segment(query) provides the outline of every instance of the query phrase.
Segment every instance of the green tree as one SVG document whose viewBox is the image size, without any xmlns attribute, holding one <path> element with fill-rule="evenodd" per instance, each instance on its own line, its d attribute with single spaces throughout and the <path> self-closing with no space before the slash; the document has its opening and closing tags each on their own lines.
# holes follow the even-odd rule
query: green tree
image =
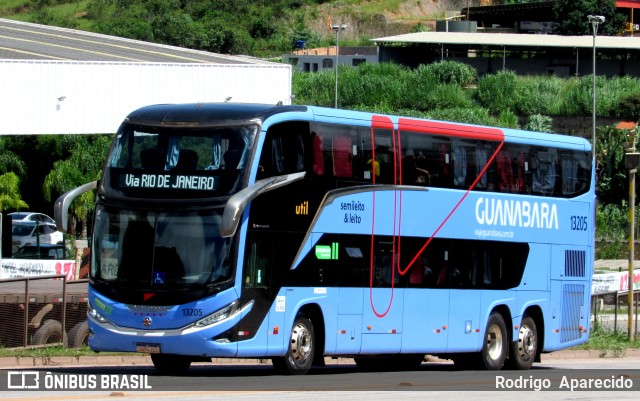
<svg viewBox="0 0 640 401">
<path fill-rule="evenodd" d="M 11 172 L 0 175 L 0 211 L 28 208 L 28 204 L 21 199 L 19 188 L 20 180 L 18 176 L 12 172 Z"/>
<path fill-rule="evenodd" d="M 620 34 L 627 19 L 625 15 L 618 13 L 615 0 L 556 0 L 553 4 L 553 9 L 554 19 L 558 24 L 558 32 L 563 35 L 584 35 L 593 34 L 591 25 L 588 20 L 588 15 L 600 15 L 606 18 L 605 23 L 599 25 L 598 30 L 598 35 L 613 36 Z"/>
<path fill-rule="evenodd" d="M 19 177 L 23 177 L 26 175 L 27 169 L 26 165 L 24 161 L 19 155 L 12 151 L 8 149 L 5 143 L 6 142 L 4 138 L 0 137 L 0 173 L 12 172 L 17 174 Z"/>
<path fill-rule="evenodd" d="M 45 178 L 43 185 L 43 191 L 45 198 L 49 201 L 61 194 L 84 184 L 100 178 L 102 169 L 111 141 L 111 135 L 98 135 L 91 137 L 77 136 L 67 138 L 73 145 L 69 158 L 55 162 L 52 170 Z M 70 226 L 72 231 L 71 235 L 75 234 L 75 224 L 78 219 L 82 225 L 81 238 L 87 238 L 87 220 L 89 215 L 93 210 L 95 201 L 93 192 L 86 192 L 74 200 L 70 208 L 72 220 Z"/>
<path fill-rule="evenodd" d="M 628 185 L 627 170 L 625 164 L 625 156 L 628 140 L 627 133 L 612 126 L 606 127 L 598 127 L 597 134 L 597 151 L 596 155 L 597 169 L 597 185 L 596 189 L 599 202 L 606 204 L 620 204 L 621 200 L 627 199 L 628 189 Z"/>
</svg>

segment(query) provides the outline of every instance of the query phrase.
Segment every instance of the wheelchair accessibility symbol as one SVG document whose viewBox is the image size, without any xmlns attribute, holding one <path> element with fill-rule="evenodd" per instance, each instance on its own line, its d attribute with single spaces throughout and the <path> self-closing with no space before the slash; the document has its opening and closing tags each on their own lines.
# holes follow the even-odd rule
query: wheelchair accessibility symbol
<svg viewBox="0 0 640 401">
<path fill-rule="evenodd" d="M 153 278 L 152 283 L 155 284 L 165 284 L 166 278 L 166 272 L 154 272 L 153 274 Z"/>
</svg>

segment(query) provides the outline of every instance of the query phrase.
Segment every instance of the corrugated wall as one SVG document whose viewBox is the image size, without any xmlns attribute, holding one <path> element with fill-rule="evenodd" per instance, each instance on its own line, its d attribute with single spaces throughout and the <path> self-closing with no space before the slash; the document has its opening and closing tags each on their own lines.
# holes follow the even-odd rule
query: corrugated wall
<svg viewBox="0 0 640 401">
<path fill-rule="evenodd" d="M 113 133 L 128 113 L 142 106 L 161 103 L 220 102 L 231 96 L 231 102 L 254 103 L 276 103 L 291 104 L 291 66 L 283 64 L 258 65 L 137 63 L 0 60 L 0 86 L 2 93 L 0 100 L 0 135 L 73 134 Z"/>
</svg>

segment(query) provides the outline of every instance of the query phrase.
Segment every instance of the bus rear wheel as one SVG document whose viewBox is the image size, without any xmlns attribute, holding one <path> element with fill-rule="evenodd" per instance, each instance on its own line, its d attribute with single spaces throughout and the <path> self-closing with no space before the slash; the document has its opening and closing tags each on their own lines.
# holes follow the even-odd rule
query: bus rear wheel
<svg viewBox="0 0 640 401">
<path fill-rule="evenodd" d="M 316 344 L 315 334 L 313 325 L 310 319 L 300 313 L 295 320 L 291 331 L 287 353 L 284 357 L 273 358 L 272 361 L 275 369 L 281 372 L 296 375 L 302 375 L 307 373 L 310 369 L 314 360 Z"/>
<path fill-rule="evenodd" d="M 151 359 L 156 370 L 163 375 L 169 375 L 173 376 L 178 375 L 183 375 L 189 368 L 191 364 L 191 359 L 188 357 L 180 355 L 156 354 L 151 354 Z"/>
<path fill-rule="evenodd" d="M 538 350 L 537 330 L 536 328 L 535 321 L 530 317 L 525 315 L 521 322 L 517 342 L 512 342 L 511 352 L 508 362 L 509 367 L 513 369 L 525 370 L 531 367 L 536 357 Z"/>
<path fill-rule="evenodd" d="M 481 354 L 484 367 L 488 370 L 498 370 L 502 368 L 506 360 L 508 347 L 508 337 L 505 322 L 501 314 L 495 312 L 490 315 L 485 333 L 484 342 Z"/>
</svg>

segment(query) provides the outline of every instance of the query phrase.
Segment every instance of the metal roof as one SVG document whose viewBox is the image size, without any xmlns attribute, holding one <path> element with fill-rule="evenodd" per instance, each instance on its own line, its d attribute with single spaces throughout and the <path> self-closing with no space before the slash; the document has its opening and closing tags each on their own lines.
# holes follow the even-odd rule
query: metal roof
<svg viewBox="0 0 640 401">
<path fill-rule="evenodd" d="M 72 29 L 24 22 L 0 18 L 0 59 L 19 60 L 49 60 L 127 62 L 137 63 L 144 62 L 167 63 L 203 63 L 226 64 L 275 64 L 271 62 L 247 56 L 238 56 L 221 54 L 123 38 L 119 37 Z"/>
<path fill-rule="evenodd" d="M 587 48 L 593 48 L 593 35 L 575 36 L 568 36 L 536 34 L 485 33 L 449 32 L 419 32 L 372 39 L 377 45 L 394 43 L 399 44 L 442 44 L 476 46 L 495 46 L 542 47 Z M 622 49 L 640 50 L 640 37 L 625 37 L 597 36 L 596 41 L 597 48 Z"/>
</svg>

